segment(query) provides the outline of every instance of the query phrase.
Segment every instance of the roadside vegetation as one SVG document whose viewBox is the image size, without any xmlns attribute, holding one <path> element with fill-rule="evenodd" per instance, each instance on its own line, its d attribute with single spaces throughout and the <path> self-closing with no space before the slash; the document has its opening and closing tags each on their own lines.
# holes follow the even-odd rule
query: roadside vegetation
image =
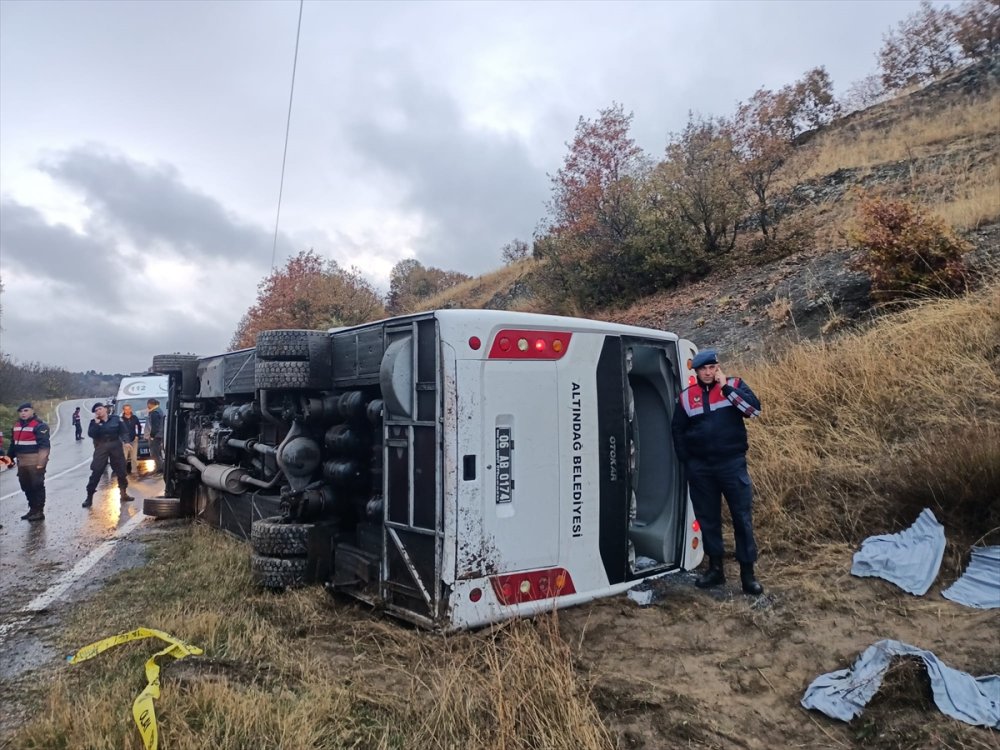
<svg viewBox="0 0 1000 750">
<path fill-rule="evenodd" d="M 613 663 L 630 656 L 619 640 L 637 623 L 613 600 L 471 633 L 444 636 L 418 631 L 316 587 L 273 595 L 252 588 L 246 545 L 197 525 L 160 522 L 151 539 L 149 564 L 121 575 L 73 614 L 58 640 L 66 654 L 105 636 L 140 627 L 155 627 L 205 649 L 205 656 L 165 662 L 158 711 L 162 747 L 174 750 L 272 748 L 360 748 L 607 749 L 623 747 L 724 747 L 734 736 L 724 726 L 729 704 L 701 705 L 688 694 L 699 676 L 677 674 L 661 685 L 594 666 L 594 638 L 602 639 Z M 762 552 L 776 597 L 773 615 L 742 598 L 719 601 L 703 594 L 680 592 L 649 615 L 664 619 L 654 632 L 689 632 L 692 617 L 703 616 L 720 628 L 751 628 L 737 638 L 772 637 L 776 649 L 820 626 L 815 613 L 848 605 L 847 618 L 864 618 L 876 632 L 891 619 L 920 624 L 922 601 L 888 594 L 868 612 L 841 598 L 843 572 L 835 572 L 865 536 L 907 527 L 923 507 L 930 507 L 945 526 L 949 545 L 943 570 L 957 575 L 972 543 L 1000 543 L 1000 285 L 964 297 L 926 302 L 830 343 L 802 343 L 773 363 L 752 365 L 742 371 L 766 403 L 765 416 L 753 426 L 750 461 L 758 491 L 757 514 Z M 59 666 L 52 679 L 24 680 L 18 700 L 35 708 L 10 747 L 32 749 L 141 747 L 130 713 L 131 702 L 145 683 L 141 667 L 154 648 L 138 641 L 73 667 Z M 782 740 L 807 746 L 995 748 L 996 735 L 946 719 L 928 707 L 921 684 L 893 672 L 890 690 L 863 718 L 847 726 L 810 715 L 796 705 L 804 685 L 786 686 L 758 669 L 783 716 Z M 995 615 L 952 611 L 946 615 L 971 629 L 975 662 L 964 667 L 977 674 L 1000 671 L 1000 647 L 995 642 Z M 655 733 L 656 743 L 643 745 L 626 727 L 637 721 Z M 669 668 L 671 656 L 651 643 L 654 673 Z M 612 625 L 587 625 L 610 610 Z M 668 687 L 667 697 L 648 697 Z"/>
<path fill-rule="evenodd" d="M 560 639 L 556 619 L 514 623 L 488 632 L 440 637 L 413 630 L 356 605 L 333 599 L 319 587 L 277 595 L 253 590 L 245 545 L 204 527 L 182 525 L 151 544 L 152 561 L 144 568 L 123 575 L 75 616 L 59 638 L 67 653 L 103 636 L 143 626 L 159 628 L 204 649 L 205 656 L 164 663 L 161 698 L 156 704 L 162 747 L 180 750 L 267 748 L 546 748 L 596 750 L 615 746 L 587 695 L 587 684 L 573 672 L 571 648 Z M 52 683 L 29 685 L 23 700 L 37 707 L 30 722 L 13 739 L 13 747 L 43 749 L 141 747 L 129 710 L 143 684 L 143 662 L 157 649 L 143 641 L 116 648 L 76 667 L 62 667 Z"/>
<path fill-rule="evenodd" d="M 968 275 L 960 235 L 1000 220 L 996 147 L 998 13 L 995 0 L 973 0 L 951 9 L 927 4 L 886 37 L 877 72 L 836 102 L 822 66 L 777 91 L 758 90 L 726 117 L 694 115 L 657 158 L 642 153 L 628 134 L 632 116 L 614 104 L 592 119 L 581 117 L 562 169 L 553 178 L 552 202 L 533 244 L 514 239 L 501 252 L 506 267 L 476 279 L 407 259 L 396 266 L 384 301 L 357 272 L 329 264 L 313 251 L 301 253 L 261 282 L 258 298 L 233 335 L 232 347 L 250 346 L 261 328 L 321 328 L 421 309 L 489 306 L 540 312 L 597 313 L 718 270 L 846 244 L 855 248 L 886 313 L 868 328 L 789 347 L 769 360 L 726 365 L 752 383 L 766 407 L 751 428 L 750 465 L 757 491 L 756 520 L 768 598 L 761 608 L 745 597 L 718 598 L 681 589 L 644 611 L 619 598 L 475 632 L 444 636 L 418 631 L 316 587 L 275 595 L 252 588 L 246 545 L 196 525 L 159 521 L 149 537 L 147 566 L 122 574 L 74 612 L 57 638 L 65 654 L 106 636 L 144 626 L 160 629 L 204 649 L 205 655 L 162 664 L 162 696 L 156 703 L 162 747 L 176 750 L 211 748 L 483 750 L 777 747 L 956 748 L 999 748 L 998 734 L 945 719 L 931 707 L 920 675 L 896 666 L 864 716 L 845 726 L 799 708 L 805 677 L 850 664 L 862 637 L 909 631 L 929 645 L 951 646 L 962 659 L 951 665 L 978 675 L 1000 672 L 997 612 L 971 612 L 848 576 L 850 555 L 867 535 L 900 531 L 928 506 L 945 526 L 948 545 L 941 575 L 953 580 L 966 564 L 971 544 L 1000 544 L 1000 283 Z M 130 714 L 153 643 L 140 640 L 73 667 L 62 665 L 5 687 L 4 704 L 32 708 L 8 739 L 17 750 L 142 747 Z M 976 65 L 985 72 L 968 94 L 893 97 Z M 783 321 L 792 301 L 775 299 L 767 314 Z"/>
<path fill-rule="evenodd" d="M 981 292 L 955 299 L 931 301 L 880 320 L 871 329 L 827 342 L 803 342 L 772 362 L 752 364 L 741 370 L 768 408 L 759 428 L 752 431 L 750 461 L 758 490 L 761 533 L 772 550 L 792 554 L 804 544 L 855 543 L 876 529 L 899 529 L 910 524 L 923 507 L 930 507 L 947 529 L 957 552 L 987 538 L 1000 543 L 1000 285 L 995 283 Z"/>
<path fill-rule="evenodd" d="M 92 371 L 85 373 L 71 373 L 62 368 L 46 365 L 36 362 L 20 363 L 5 353 L 0 353 L 0 429 L 7 438 L 10 429 L 17 417 L 17 406 L 24 401 L 32 402 L 35 412 L 54 428 L 55 407 L 59 402 L 68 398 L 96 396 L 103 397 L 116 392 L 122 375 L 105 375 Z"/>
</svg>

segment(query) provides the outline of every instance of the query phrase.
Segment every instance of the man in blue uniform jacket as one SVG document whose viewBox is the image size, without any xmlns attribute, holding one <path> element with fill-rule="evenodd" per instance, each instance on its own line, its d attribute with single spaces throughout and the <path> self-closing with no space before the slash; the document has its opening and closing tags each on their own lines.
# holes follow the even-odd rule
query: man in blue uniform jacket
<svg viewBox="0 0 1000 750">
<path fill-rule="evenodd" d="M 697 381 L 681 392 L 672 423 L 675 450 L 685 467 L 693 506 L 702 531 L 709 569 L 695 581 L 699 588 L 715 587 L 726 582 L 723 564 L 724 548 L 721 525 L 721 495 L 726 497 L 734 527 L 735 554 L 740 566 L 743 592 L 755 596 L 763 593 L 763 588 L 756 578 L 753 566 L 757 559 L 757 549 L 752 526 L 752 485 L 746 465 L 747 439 L 745 419 L 759 417 L 761 406 L 759 400 L 746 383 L 739 378 L 727 378 L 719 365 L 716 351 L 709 349 L 697 353 L 692 362 Z"/>
<path fill-rule="evenodd" d="M 135 499 L 126 493 L 128 485 L 123 445 L 124 440 L 131 440 L 133 436 L 130 432 L 129 426 L 121 422 L 117 415 L 110 414 L 105 404 L 97 403 L 92 408 L 93 417 L 88 428 L 88 436 L 94 440 L 94 452 L 91 464 L 91 475 L 86 488 L 87 494 L 82 507 L 89 508 L 93 503 L 93 497 L 100 479 L 109 462 L 118 481 L 121 502 L 127 502 Z"/>
</svg>

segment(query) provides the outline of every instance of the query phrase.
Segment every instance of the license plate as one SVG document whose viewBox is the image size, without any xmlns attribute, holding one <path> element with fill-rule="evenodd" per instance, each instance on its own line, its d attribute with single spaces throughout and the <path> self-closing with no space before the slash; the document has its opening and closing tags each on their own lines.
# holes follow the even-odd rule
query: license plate
<svg viewBox="0 0 1000 750">
<path fill-rule="evenodd" d="M 514 486 L 512 461 L 513 443 L 511 436 L 511 430 L 510 426 L 496 427 L 496 504 L 512 502 L 512 494 Z"/>
</svg>

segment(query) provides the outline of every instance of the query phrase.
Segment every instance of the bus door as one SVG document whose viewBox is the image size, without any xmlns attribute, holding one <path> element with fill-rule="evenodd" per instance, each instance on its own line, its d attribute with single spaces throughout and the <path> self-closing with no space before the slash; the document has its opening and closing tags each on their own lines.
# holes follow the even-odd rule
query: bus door
<svg viewBox="0 0 1000 750">
<path fill-rule="evenodd" d="M 555 361 L 483 359 L 458 361 L 457 369 L 459 489 L 458 500 L 457 578 L 468 578 L 556 565 L 559 558 L 560 523 L 558 406 L 561 401 Z"/>
<path fill-rule="evenodd" d="M 680 464 L 674 451 L 671 423 L 677 397 L 682 387 L 677 348 L 674 342 L 627 337 L 622 339 L 627 388 L 626 392 L 629 429 L 630 482 L 633 495 L 629 539 L 632 549 L 632 573 L 637 574 L 646 568 L 679 566 L 687 499 Z"/>
</svg>

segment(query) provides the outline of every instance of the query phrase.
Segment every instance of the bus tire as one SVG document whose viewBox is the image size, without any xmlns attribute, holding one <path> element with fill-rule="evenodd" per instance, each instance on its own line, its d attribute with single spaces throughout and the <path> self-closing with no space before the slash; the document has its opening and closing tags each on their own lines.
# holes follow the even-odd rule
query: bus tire
<svg viewBox="0 0 1000 750">
<path fill-rule="evenodd" d="M 281 589 L 302 586 L 310 582 L 308 574 L 308 560 L 304 557 L 289 557 L 279 558 L 253 554 L 251 558 L 251 572 L 253 580 L 258 586 L 268 589 Z"/>
<path fill-rule="evenodd" d="M 180 376 L 180 387 L 179 392 L 181 397 L 189 399 L 197 396 L 199 390 L 198 367 L 198 356 L 188 354 L 163 354 L 154 356 L 151 366 L 151 371 L 163 374 Z"/>
<path fill-rule="evenodd" d="M 255 366 L 255 385 L 257 389 L 323 389 L 332 387 L 332 378 L 329 369 L 318 366 L 311 360 L 283 360 L 275 361 L 258 359 Z"/>
<path fill-rule="evenodd" d="M 198 356 L 190 354 L 160 354 L 153 357 L 151 369 L 154 372 L 164 374 L 183 373 L 185 366 L 193 363 L 197 363 Z"/>
<path fill-rule="evenodd" d="M 267 330 L 258 333 L 256 340 L 256 357 L 262 360 L 329 360 L 331 355 L 331 341 L 328 334 L 322 331 L 304 329 Z"/>
<path fill-rule="evenodd" d="M 143 514 L 158 518 L 179 518 L 183 516 L 180 499 L 172 497 L 151 497 L 143 499 Z"/>
<path fill-rule="evenodd" d="M 309 537 L 313 524 L 293 523 L 282 523 L 280 515 L 254 521 L 252 525 L 251 538 L 251 546 L 257 555 L 276 557 L 295 556 L 306 556 L 309 551 Z"/>
</svg>

